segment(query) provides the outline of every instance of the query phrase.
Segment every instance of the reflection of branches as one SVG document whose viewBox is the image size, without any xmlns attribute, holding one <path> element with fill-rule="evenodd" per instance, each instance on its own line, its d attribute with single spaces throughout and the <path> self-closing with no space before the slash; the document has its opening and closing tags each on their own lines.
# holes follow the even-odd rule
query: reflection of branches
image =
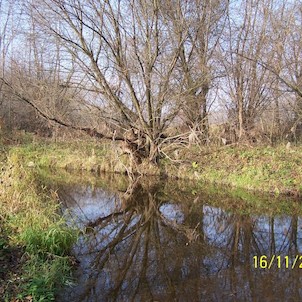
<svg viewBox="0 0 302 302">
<path fill-rule="evenodd" d="M 139 228 L 137 231 L 130 247 L 130 250 L 128 254 L 129 255 L 126 260 L 119 273 L 118 276 L 115 281 L 116 285 L 113 289 L 112 293 L 116 296 L 118 295 L 119 291 L 121 288 L 122 284 L 126 278 L 126 276 L 130 268 L 133 263 L 133 260 L 135 256 L 140 242 L 140 238 L 144 231 L 145 231 L 146 225 L 144 225 L 144 227 Z"/>
<path fill-rule="evenodd" d="M 87 224 L 90 228 L 90 232 L 85 235 L 89 238 L 94 238 L 90 245 L 84 244 L 78 248 L 78 256 L 83 259 L 82 264 L 85 274 L 80 282 L 84 285 L 72 296 L 73 300 L 81 301 L 88 300 L 104 301 L 139 300 L 181 300 L 185 293 L 193 291 L 198 300 L 203 300 L 208 290 L 207 285 L 217 288 L 213 296 L 218 300 L 223 298 L 220 293 L 222 286 L 224 291 L 232 291 L 239 300 L 248 295 L 247 289 L 251 289 L 253 297 L 258 297 L 255 285 L 256 271 L 251 271 L 250 260 L 251 255 L 267 254 L 272 244 L 276 244 L 276 251 L 284 246 L 284 238 L 279 235 L 278 219 L 274 220 L 229 213 L 209 206 L 195 205 L 192 200 L 197 197 L 190 194 L 166 194 L 164 183 L 157 183 L 153 184 L 137 181 L 132 183 L 121 193 L 114 195 L 119 197 L 119 202 L 111 198 L 107 199 L 113 206 L 111 212 L 104 215 Z M 288 230 L 292 236 L 284 236 L 296 242 L 297 221 L 293 219 Z M 266 233 L 260 232 L 259 228 L 264 224 L 268 227 Z M 177 218 L 177 212 L 181 212 L 181 223 Z M 174 215 L 166 211 L 175 212 Z M 218 273 L 220 278 L 216 277 Z"/>
<path fill-rule="evenodd" d="M 106 216 L 97 218 L 96 220 L 87 224 L 87 227 L 89 227 L 93 228 L 97 226 L 101 227 L 103 223 L 108 223 L 108 220 L 110 223 L 112 219 L 119 216 L 124 215 L 128 210 L 129 209 L 124 209 L 126 210 L 115 212 L 114 212 Z"/>
<path fill-rule="evenodd" d="M 154 248 L 156 255 L 157 263 L 160 263 L 162 266 L 163 275 L 163 279 L 165 279 L 168 285 L 169 291 L 170 292 L 172 297 L 175 299 L 175 290 L 172 283 L 170 278 L 169 277 L 168 271 L 167 262 L 164 256 L 164 251 L 161 247 L 163 246 L 164 242 L 162 242 L 160 234 L 160 226 L 158 223 L 154 223 L 154 231 L 155 229 L 154 235 L 154 239 L 155 245 L 154 243 Z"/>
<path fill-rule="evenodd" d="M 161 213 L 159 209 L 163 201 L 158 198 L 160 195 L 157 189 L 161 186 L 158 184 L 153 187 L 149 187 L 147 192 L 143 187 L 142 184 L 137 181 L 130 184 L 125 193 L 119 194 L 123 210 L 116 210 L 87 224 L 91 231 L 94 229 L 94 233 L 87 233 L 87 236 L 95 236 L 96 240 L 95 244 L 94 251 L 82 252 L 81 255 L 87 257 L 89 254 L 91 258 L 91 265 L 99 272 L 91 271 L 88 278 L 90 280 L 86 285 L 85 291 L 79 295 L 79 300 L 84 298 L 87 293 L 92 291 L 95 287 L 102 271 L 113 261 L 117 266 L 115 269 L 118 275 L 110 277 L 114 279 L 114 285 L 111 289 L 110 299 L 116 300 L 124 292 L 130 292 L 128 285 L 125 289 L 125 280 L 131 280 L 133 299 L 140 294 L 142 284 L 147 291 L 149 296 L 153 298 L 153 285 L 150 281 L 150 272 L 148 273 L 148 264 L 156 259 L 158 263 L 162 263 L 163 266 L 158 267 L 161 275 L 165 275 L 165 282 L 169 287 L 169 293 L 176 297 L 176 290 L 173 284 L 173 276 L 168 273 L 170 266 L 166 266 L 167 258 L 161 246 L 166 243 L 162 241 L 164 233 L 167 238 L 174 237 L 177 233 L 183 242 L 182 247 L 188 239 L 193 240 L 192 233 L 198 237 L 198 228 L 199 224 L 193 229 L 184 225 L 178 226 L 176 222 L 168 219 Z M 150 254 L 150 250 L 158 251 L 154 254 Z M 136 274 L 134 267 L 139 267 Z M 102 248 L 97 248 L 100 242 Z"/>
<path fill-rule="evenodd" d="M 93 267 L 99 271 L 100 272 L 103 267 L 108 260 L 113 250 L 121 240 L 122 240 L 126 237 L 133 232 L 134 227 L 126 231 L 128 223 L 129 223 L 131 219 L 134 212 L 133 210 L 128 216 L 124 224 L 120 230 L 115 238 L 106 246 L 103 249 L 99 250 L 97 256 L 95 257 Z M 97 281 L 97 277 L 94 277 L 94 272 L 92 271 L 89 278 L 91 280 L 88 285 L 85 289 L 85 292 L 80 296 L 78 301 L 83 301 L 84 299 L 92 288 L 94 288 Z M 94 282 L 91 281 L 94 280 Z"/>
<path fill-rule="evenodd" d="M 146 233 L 144 243 L 144 253 L 143 258 L 141 264 L 141 269 L 139 275 L 139 280 L 137 286 L 135 290 L 133 290 L 134 294 L 133 295 L 134 297 L 139 294 L 138 293 L 141 285 L 146 284 L 148 287 L 148 291 L 153 301 L 153 299 L 151 291 L 151 289 L 147 280 L 148 259 L 149 245 L 151 233 L 150 235 L 151 228 L 149 223 L 148 226 L 146 229 Z"/>
<path fill-rule="evenodd" d="M 298 237 L 298 218 L 296 215 L 291 218 L 290 232 L 289 237 L 289 250 L 290 250 L 292 255 L 296 255 L 299 254 L 298 245 L 298 241 L 297 243 Z"/>
<path fill-rule="evenodd" d="M 187 244 L 197 240 L 198 239 L 200 235 L 198 231 L 198 227 L 201 225 L 198 222 L 194 229 L 188 227 L 184 225 L 180 225 L 175 222 L 175 221 L 165 218 L 164 215 L 160 214 L 159 213 L 160 218 L 161 218 L 164 225 L 167 226 L 168 226 L 176 231 L 185 235 L 185 236 L 188 240 Z"/>
</svg>

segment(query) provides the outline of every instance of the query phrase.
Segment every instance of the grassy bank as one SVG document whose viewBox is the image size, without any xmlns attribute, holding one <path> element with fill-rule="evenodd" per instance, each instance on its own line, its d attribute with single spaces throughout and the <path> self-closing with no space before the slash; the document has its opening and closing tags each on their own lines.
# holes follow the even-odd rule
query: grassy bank
<svg viewBox="0 0 302 302">
<path fill-rule="evenodd" d="M 3 264 L 0 282 L 0 301 L 53 301 L 57 289 L 62 285 L 70 280 L 71 264 L 68 255 L 71 247 L 77 237 L 76 231 L 68 229 L 60 215 L 57 195 L 42 185 L 35 171 L 24 166 L 22 160 L 12 153 L 2 164 L 0 195 L 0 226 L 1 230 L 0 241 L 0 264 Z"/>
<path fill-rule="evenodd" d="M 201 156 L 193 169 L 196 171 L 196 176 L 202 180 L 228 185 L 232 187 L 246 189 L 256 191 L 272 193 L 276 195 L 282 194 L 294 196 L 301 196 L 302 190 L 302 147 L 293 147 L 287 151 L 285 146 L 281 145 L 277 147 L 233 148 L 227 148 L 219 152 L 210 153 L 205 156 Z"/>
<path fill-rule="evenodd" d="M 252 148 L 242 147 L 227 147 L 217 150 L 201 150 L 185 149 L 181 151 L 179 156 L 182 160 L 172 162 L 166 158 L 162 160 L 160 168 L 145 162 L 135 168 L 142 174 L 157 175 L 164 174 L 172 177 L 193 179 L 203 182 L 209 182 L 238 188 L 272 193 L 277 195 L 282 194 L 300 196 L 302 192 L 302 146 L 294 147 L 288 150 L 283 145 L 276 147 L 256 147 Z M 70 170 L 105 171 L 125 173 L 129 164 L 127 155 L 120 156 L 112 144 L 84 143 L 41 144 L 31 144 L 15 148 L 11 151 L 11 155 L 22 159 L 23 165 L 62 168 Z"/>
<path fill-rule="evenodd" d="M 31 143 L 6 149 L 2 156 L 0 199 L 0 295 L 5 302 L 17 299 L 21 301 L 53 301 L 57 289 L 70 281 L 71 264 L 68 255 L 71 247 L 77 237 L 77 231 L 66 228 L 63 218 L 60 216 L 58 198 L 55 192 L 44 186 L 52 168 L 61 168 L 68 170 L 99 172 L 104 171 L 125 173 L 130 170 L 127 155 L 119 155 L 114 145 L 91 142 L 56 143 Z M 178 161 L 162 160 L 160 166 L 156 167 L 145 162 L 136 167 L 141 174 L 166 175 L 183 179 L 192 179 L 194 184 L 184 181 L 181 191 L 189 190 L 187 195 L 191 203 L 197 198 L 210 201 L 214 206 L 216 202 L 223 200 L 224 207 L 236 213 L 271 213 L 301 213 L 300 203 L 276 202 L 268 195 L 264 202 L 251 192 L 247 192 L 243 189 L 270 193 L 300 196 L 302 191 L 302 147 L 293 147 L 288 150 L 283 146 L 273 147 L 244 148 L 225 148 L 217 150 L 204 150 L 182 149 Z M 77 180 L 68 179 L 68 172 L 52 175 L 55 183 L 60 183 L 60 177 L 63 183 L 77 183 Z M 115 180 L 110 182 L 113 187 L 119 186 L 127 189 L 127 181 L 122 179 L 119 185 Z M 168 197 L 179 191 L 172 184 L 167 186 L 169 190 Z M 228 185 L 228 197 L 224 196 L 225 192 L 214 184 Z M 202 191 L 204 181 L 212 183 Z"/>
</svg>

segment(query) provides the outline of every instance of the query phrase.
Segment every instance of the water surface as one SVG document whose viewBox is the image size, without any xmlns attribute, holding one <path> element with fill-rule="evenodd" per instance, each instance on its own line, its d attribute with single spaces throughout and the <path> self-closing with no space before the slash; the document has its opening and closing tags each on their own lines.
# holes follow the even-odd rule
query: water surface
<svg viewBox="0 0 302 302">
<path fill-rule="evenodd" d="M 246 206 L 238 207 L 241 201 L 230 197 L 212 193 L 194 188 L 189 183 L 148 179 L 141 178 L 130 182 L 118 176 L 103 176 L 101 185 L 77 184 L 60 186 L 59 194 L 63 204 L 63 210 L 69 224 L 79 226 L 84 233 L 72 251 L 79 262 L 75 275 L 75 285 L 62 290 L 57 301 L 223 301 L 302 301 L 301 280 L 301 272 L 299 268 L 291 269 L 274 262 L 270 269 L 255 269 L 254 256 L 288 255 L 291 260 L 302 253 L 302 221 L 298 214 L 292 213 L 277 214 L 252 210 L 247 211 Z M 287 201 L 295 204 L 298 201 Z"/>
</svg>

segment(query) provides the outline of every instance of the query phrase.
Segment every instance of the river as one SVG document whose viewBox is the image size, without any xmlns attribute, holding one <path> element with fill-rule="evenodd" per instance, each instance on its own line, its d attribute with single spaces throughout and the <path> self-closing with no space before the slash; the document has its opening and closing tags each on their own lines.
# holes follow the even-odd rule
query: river
<svg viewBox="0 0 302 302">
<path fill-rule="evenodd" d="M 100 176 L 98 182 L 82 184 L 78 183 L 58 185 L 58 193 L 62 202 L 62 211 L 69 225 L 79 227 L 83 232 L 72 251 L 78 262 L 73 284 L 62 289 L 56 301 L 62 302 L 73 301 L 218 301 L 302 301 L 301 279 L 302 259 L 295 257 L 302 255 L 302 220 L 291 208 L 301 207 L 298 201 L 287 201 L 290 208 L 283 212 L 273 213 L 259 207 L 254 210 L 253 203 L 259 202 L 259 198 L 242 198 L 216 192 L 206 186 L 197 188 L 188 182 L 142 178 L 130 181 L 122 176 L 112 175 Z M 271 199 L 267 196 L 263 203 L 269 203 Z"/>
</svg>

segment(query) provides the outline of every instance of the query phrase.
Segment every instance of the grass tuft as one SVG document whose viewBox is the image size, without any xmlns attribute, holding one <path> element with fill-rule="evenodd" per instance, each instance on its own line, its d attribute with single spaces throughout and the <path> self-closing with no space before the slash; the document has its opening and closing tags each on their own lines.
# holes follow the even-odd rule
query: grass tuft
<svg viewBox="0 0 302 302">
<path fill-rule="evenodd" d="M 4 241 L 11 249 L 18 247 L 24 251 L 24 255 L 20 260 L 21 266 L 18 273 L 19 277 L 16 279 L 13 275 L 8 272 L 6 278 L 6 285 L 7 291 L 5 299 L 9 301 L 16 299 L 20 301 L 54 301 L 55 294 L 59 287 L 70 280 L 71 264 L 69 255 L 72 245 L 76 242 L 78 235 L 77 230 L 67 228 L 64 219 L 59 214 L 59 201 L 56 193 L 41 183 L 37 168 L 31 168 L 24 164 L 24 158 L 19 154 L 24 151 L 11 150 L 4 167 L 1 177 L 2 185 L 0 189 L 0 211 L 3 228 L 6 230 L 8 241 Z"/>
<path fill-rule="evenodd" d="M 30 228 L 26 229 L 20 236 L 20 242 L 23 242 L 26 248 L 26 251 L 31 254 L 36 254 L 44 257 L 50 254 L 51 255 L 61 256 L 68 255 L 70 251 L 70 247 L 75 243 L 75 239 L 74 232 L 72 229 L 66 227 L 60 223 L 58 223 L 50 226 L 45 230 Z"/>
</svg>

